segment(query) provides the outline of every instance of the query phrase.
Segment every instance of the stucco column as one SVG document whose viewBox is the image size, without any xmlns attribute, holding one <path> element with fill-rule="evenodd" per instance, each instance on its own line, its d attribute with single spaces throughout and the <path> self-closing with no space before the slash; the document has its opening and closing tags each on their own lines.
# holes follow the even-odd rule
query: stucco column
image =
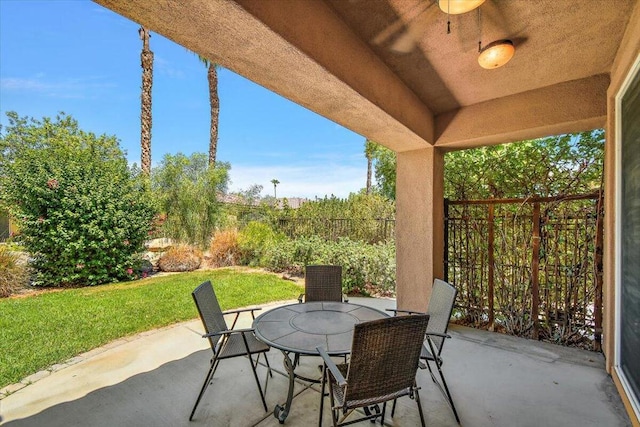
<svg viewBox="0 0 640 427">
<path fill-rule="evenodd" d="M 423 149 L 397 153 L 396 205 L 397 304 L 398 308 L 424 311 L 428 303 L 434 278 L 443 278 L 444 197 L 444 153 L 439 149 L 431 147 Z"/>
</svg>

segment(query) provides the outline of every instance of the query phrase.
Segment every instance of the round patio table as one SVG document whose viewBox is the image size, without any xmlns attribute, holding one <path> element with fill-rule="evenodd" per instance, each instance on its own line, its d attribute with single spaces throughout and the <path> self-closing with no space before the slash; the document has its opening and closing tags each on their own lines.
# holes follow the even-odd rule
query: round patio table
<svg viewBox="0 0 640 427">
<path fill-rule="evenodd" d="M 340 302 L 311 302 L 291 304 L 273 309 L 262 314 L 254 320 L 253 327 L 257 338 L 272 347 L 280 350 L 284 356 L 284 364 L 289 376 L 289 386 L 286 404 L 275 406 L 274 415 L 282 425 L 288 415 L 293 397 L 296 364 L 289 355 L 293 354 L 296 360 L 301 355 L 314 355 L 318 356 L 317 347 L 323 347 L 330 356 L 341 356 L 350 354 L 354 324 L 389 317 L 386 313 L 376 309 L 356 304 Z M 314 381 L 307 378 L 300 377 L 308 381 Z"/>
</svg>

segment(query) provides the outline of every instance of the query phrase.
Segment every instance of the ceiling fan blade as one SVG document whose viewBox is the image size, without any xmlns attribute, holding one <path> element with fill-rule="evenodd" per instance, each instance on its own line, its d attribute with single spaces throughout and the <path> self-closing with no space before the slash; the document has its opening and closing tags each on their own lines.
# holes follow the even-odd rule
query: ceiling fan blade
<svg viewBox="0 0 640 427">
<path fill-rule="evenodd" d="M 397 53 L 408 53 L 412 51 L 416 47 L 416 43 L 414 38 L 410 31 L 407 30 L 400 34 L 393 42 L 390 47 L 391 50 Z"/>
<path fill-rule="evenodd" d="M 419 2 L 400 15 L 399 18 L 389 25 L 372 39 L 372 44 L 380 45 L 385 43 L 402 30 L 409 27 L 412 21 L 419 17 L 423 13 L 425 12 L 435 4 L 430 1 L 428 2 Z"/>
</svg>

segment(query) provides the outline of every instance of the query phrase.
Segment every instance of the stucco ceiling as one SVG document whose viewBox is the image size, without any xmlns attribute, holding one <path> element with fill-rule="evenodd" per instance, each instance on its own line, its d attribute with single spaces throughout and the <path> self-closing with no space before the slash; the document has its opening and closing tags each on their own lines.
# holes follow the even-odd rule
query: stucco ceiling
<svg viewBox="0 0 640 427">
<path fill-rule="evenodd" d="M 406 151 L 432 145 L 454 148 L 511 141 L 556 133 L 583 130 L 603 125 L 606 114 L 606 94 L 610 70 L 631 16 L 640 12 L 637 0 L 486 0 L 478 12 L 450 16 L 451 33 L 447 34 L 447 17 L 432 0 L 95 0 L 101 4 L 268 88 L 349 128 L 399 151 Z M 493 70 L 482 69 L 477 63 L 478 45 L 505 38 L 514 41 L 517 53 L 506 66 Z"/>
<path fill-rule="evenodd" d="M 633 0 L 588 0 L 584 1 L 560 0 L 487 0 L 478 10 L 458 15 L 450 15 L 451 33 L 447 35 L 447 17 L 434 1 L 408 0 L 373 1 L 369 0 L 327 0 L 336 12 L 436 115 L 466 106 L 555 84 L 609 72 L 632 9 L 637 2 Z M 516 54 L 512 61 L 502 68 L 491 70 L 482 69 L 477 62 L 479 40 L 485 45 L 499 39 L 511 39 L 516 47 Z"/>
</svg>

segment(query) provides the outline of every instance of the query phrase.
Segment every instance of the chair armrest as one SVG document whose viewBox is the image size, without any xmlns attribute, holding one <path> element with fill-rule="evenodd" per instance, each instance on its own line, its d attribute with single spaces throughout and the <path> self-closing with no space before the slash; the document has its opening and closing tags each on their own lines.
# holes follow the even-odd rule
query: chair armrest
<svg viewBox="0 0 640 427">
<path fill-rule="evenodd" d="M 394 317 L 399 313 L 403 313 L 412 315 L 417 314 L 427 314 L 422 312 L 409 310 L 393 309 L 386 309 L 386 311 L 389 311 L 394 312 Z"/>
<path fill-rule="evenodd" d="M 222 313 L 223 315 L 234 314 L 238 314 L 243 312 L 247 312 L 252 311 L 250 312 L 259 311 L 263 309 L 259 307 L 254 307 L 256 308 L 251 308 L 239 309 L 224 311 Z"/>
<path fill-rule="evenodd" d="M 426 335 L 429 336 L 434 336 L 444 338 L 451 338 L 451 336 L 447 334 L 432 332 L 426 332 Z"/>
<path fill-rule="evenodd" d="M 240 333 L 245 333 L 252 332 L 255 330 L 252 328 L 246 328 L 244 329 L 237 329 L 225 330 L 212 333 L 210 333 L 202 335 L 203 338 L 213 337 L 216 336 L 228 335 Z"/>
<path fill-rule="evenodd" d="M 329 369 L 332 375 L 335 379 L 337 383 L 341 388 L 347 385 L 347 382 L 333 361 L 330 357 L 322 347 L 317 347 L 316 349 L 324 361 L 325 366 Z"/>
<path fill-rule="evenodd" d="M 304 292 L 303 294 L 300 294 L 298 298 L 298 302 L 301 303 L 303 302 L 303 297 L 305 296 Z"/>
<path fill-rule="evenodd" d="M 263 309 L 259 307 L 255 307 L 253 308 L 248 308 L 223 311 L 222 314 L 225 315 L 235 314 L 235 317 L 232 324 L 230 329 L 233 330 L 239 318 L 239 315 L 244 312 L 251 312 L 251 316 L 255 321 L 255 316 L 254 312 L 262 310 Z"/>
</svg>

